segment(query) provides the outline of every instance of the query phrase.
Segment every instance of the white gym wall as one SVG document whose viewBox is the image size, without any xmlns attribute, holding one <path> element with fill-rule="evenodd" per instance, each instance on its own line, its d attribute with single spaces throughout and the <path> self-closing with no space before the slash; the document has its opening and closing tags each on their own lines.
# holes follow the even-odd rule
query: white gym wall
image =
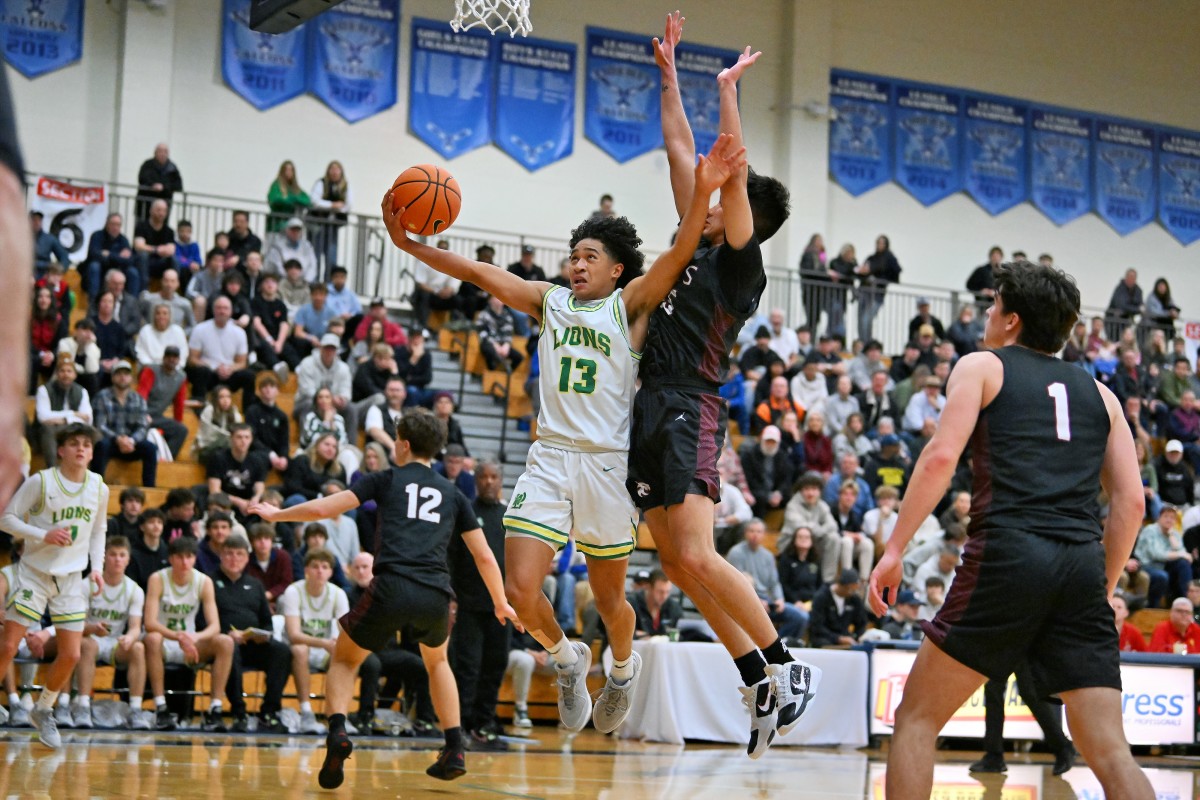
<svg viewBox="0 0 1200 800">
<path fill-rule="evenodd" d="M 1032 0 L 937 2 L 933 0 L 696 0 L 683 5 L 687 40 L 731 48 L 751 43 L 765 54 L 743 84 L 742 108 L 751 160 L 758 170 L 784 178 L 793 193 L 793 220 L 766 248 L 769 264 L 794 266 L 810 233 L 822 231 L 831 252 L 849 240 L 865 256 L 878 232 L 889 234 L 909 284 L 960 287 L 991 244 L 1051 254 L 1080 280 L 1086 305 L 1103 306 L 1125 266 L 1138 266 L 1146 291 L 1159 274 L 1168 278 L 1186 317 L 1200 317 L 1200 290 L 1191 275 L 1200 254 L 1200 243 L 1185 249 L 1156 224 L 1123 238 L 1092 214 L 1059 229 L 1027 203 L 993 218 L 962 194 L 926 209 L 893 184 L 854 199 L 827 179 L 827 122 L 801 109 L 809 100 L 826 101 L 830 67 L 956 86 L 1200 131 L 1200 49 L 1194 47 L 1199 30 L 1191 4 L 1152 0 L 1134 5 L 1113 0 L 1078 0 L 1049 4 Z M 307 189 L 333 157 L 344 161 L 360 211 L 369 211 L 402 167 L 441 158 L 407 133 L 409 21 L 413 16 L 449 19 L 453 0 L 401 0 L 400 100 L 392 109 L 351 126 L 312 97 L 301 97 L 260 113 L 224 86 L 219 69 L 220 0 L 169 0 L 158 10 L 136 0 L 90 1 L 86 5 L 83 60 L 32 82 L 10 68 L 22 145 L 31 171 L 130 183 L 158 140 L 166 140 L 190 191 L 263 199 L 281 160 L 292 158 Z M 563 236 L 595 207 L 601 192 L 614 194 L 617 209 L 635 222 L 651 250 L 663 247 L 675 223 L 662 151 L 619 165 L 582 137 L 583 83 L 578 82 L 575 154 L 532 175 L 495 148 L 485 147 L 447 163 L 464 188 L 462 226 Z M 590 24 L 655 35 L 670 7 L 638 0 L 532 0 L 534 35 L 578 44 L 582 63 L 584 28 Z"/>
</svg>

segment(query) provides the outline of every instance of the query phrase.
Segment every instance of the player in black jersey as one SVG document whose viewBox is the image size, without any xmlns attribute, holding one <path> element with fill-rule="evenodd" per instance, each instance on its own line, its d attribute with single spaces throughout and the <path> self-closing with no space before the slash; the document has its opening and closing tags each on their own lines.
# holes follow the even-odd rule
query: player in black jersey
<svg viewBox="0 0 1200 800">
<path fill-rule="evenodd" d="M 943 608 L 925 627 L 926 634 L 897 712 L 886 777 L 888 800 L 930 797 L 936 738 L 945 723 L 986 678 L 1003 679 L 1026 660 L 1038 695 L 1065 701 L 1075 743 L 1099 779 L 1108 798 L 1151 799 L 1155 794 L 1132 758 L 1123 733 L 1118 638 L 1109 601 L 1129 557 L 1143 517 L 1144 495 L 1133 440 L 1116 396 L 1078 368 L 1055 357 L 1079 316 L 1080 295 L 1074 281 L 1062 271 L 1027 263 L 1003 265 L 996 276 L 995 304 L 988 309 L 984 343 L 990 350 L 964 356 L 954 368 L 938 429 L 916 464 L 895 529 L 869 583 L 869 600 L 876 614 L 883 615 L 902 578 L 901 555 L 917 529 L 945 493 L 965 446 L 970 446 L 975 473 L 968 542 Z M 1110 515 L 1101 530 L 1097 499 L 1102 487 L 1110 499 Z"/>
<path fill-rule="evenodd" d="M 499 624 L 518 619 L 505 598 L 502 576 L 470 503 L 452 483 L 429 468 L 430 459 L 443 448 L 446 438 L 446 425 L 429 412 L 419 409 L 407 412 L 397 425 L 396 465 L 387 470 L 372 473 L 338 494 L 283 509 L 258 502 L 249 511 L 269 522 L 307 522 L 334 518 L 373 499 L 379 506 L 374 544 L 374 577 L 359 602 L 339 622 L 341 630 L 326 678 L 326 706 L 330 713 L 326 757 L 318 779 L 322 788 L 337 788 L 343 781 L 343 763 L 354 749 L 344 729 L 357 668 L 373 650 L 382 649 L 405 625 L 415 632 L 428 673 L 432 700 L 445 736 L 445 746 L 426 774 L 449 781 L 465 773 L 464 744 L 456 683 L 447 658 L 450 586 L 446 555 L 451 536 L 460 535 L 474 559 L 493 602 Z"/>
<path fill-rule="evenodd" d="M 0 240 L 5 244 L 0 250 L 0 295 L 6 298 L 6 313 L 0 316 L 0 345 L 6 352 L 5 369 L 0 372 L 0 475 L 9 477 L 0 482 L 0 507 L 4 507 L 21 482 L 12 480 L 11 476 L 19 476 L 22 463 L 22 442 L 25 430 L 25 397 L 29 393 L 27 360 L 29 353 L 27 345 L 29 334 L 30 270 L 33 263 L 33 246 L 25 210 L 24 167 L 15 129 L 15 115 L 6 70 L 0 76 Z"/>
<path fill-rule="evenodd" d="M 751 713 L 750 757 L 760 757 L 777 733 L 789 733 L 815 694 L 820 671 L 793 660 L 752 588 L 715 550 L 712 534 L 714 503 L 720 492 L 716 464 L 725 436 L 727 405 L 717 392 L 729 369 L 729 354 L 743 325 L 755 312 L 766 282 L 760 245 L 780 228 L 788 216 L 788 191 L 777 181 L 742 169 L 720 188 L 720 203 L 710 208 L 702 236 L 711 246 L 700 251 L 651 318 L 640 370 L 642 386 L 634 401 L 628 488 L 650 525 L 665 572 L 696 604 L 733 657 L 744 681 L 743 698 Z M 674 51 L 684 20 L 676 13 L 668 17 L 663 41 L 655 40 L 656 57 L 662 76 L 662 123 L 677 210 L 682 215 L 693 192 L 694 140 L 683 109 L 674 62 Z M 737 80 L 760 56 L 747 47 L 734 66 L 719 73 L 720 133 L 734 136 L 734 147 L 741 147 L 742 135 L 737 105 Z"/>
</svg>

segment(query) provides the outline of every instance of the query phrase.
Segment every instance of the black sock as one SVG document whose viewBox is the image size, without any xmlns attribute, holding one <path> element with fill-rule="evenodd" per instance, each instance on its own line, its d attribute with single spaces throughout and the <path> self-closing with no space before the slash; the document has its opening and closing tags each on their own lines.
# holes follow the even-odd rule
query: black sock
<svg viewBox="0 0 1200 800">
<path fill-rule="evenodd" d="M 329 734 L 332 736 L 341 734 L 345 734 L 346 714 L 334 714 L 329 717 L 328 722 Z"/>
<path fill-rule="evenodd" d="M 743 681 L 746 686 L 752 686 L 760 682 L 766 677 L 764 668 L 766 663 L 761 653 L 756 649 L 742 656 L 733 658 L 735 665 L 738 669 Z"/>
<path fill-rule="evenodd" d="M 463 731 L 462 727 L 444 728 L 444 735 L 446 746 L 452 749 L 462 749 L 464 746 L 463 735 Z"/>
<path fill-rule="evenodd" d="M 795 660 L 788 650 L 786 646 L 781 638 L 777 638 L 772 644 L 762 650 L 762 654 L 768 664 L 785 664 L 793 662 Z"/>
</svg>

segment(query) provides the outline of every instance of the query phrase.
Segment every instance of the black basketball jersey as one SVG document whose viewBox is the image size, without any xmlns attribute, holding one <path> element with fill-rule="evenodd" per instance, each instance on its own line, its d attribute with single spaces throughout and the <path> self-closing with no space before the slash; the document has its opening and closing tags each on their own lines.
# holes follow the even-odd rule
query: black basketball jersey
<svg viewBox="0 0 1200 800">
<path fill-rule="evenodd" d="M 0 75 L 0 163 L 9 168 L 23 185 L 25 184 L 24 165 L 18 142 L 15 124 L 15 114 L 6 70 L 4 74 Z"/>
<path fill-rule="evenodd" d="M 371 548 L 375 556 L 373 573 L 399 575 L 415 582 L 450 593 L 447 549 L 450 538 L 479 528 L 471 503 L 452 483 L 423 464 L 409 463 L 402 467 L 395 467 L 367 474 L 350 487 L 361 503 L 373 499 L 378 505 L 375 540 Z"/>
<path fill-rule="evenodd" d="M 729 367 L 729 355 L 744 324 L 756 311 L 766 282 L 759 240 L 752 238 L 738 251 L 725 244 L 698 251 L 669 294 L 651 316 L 639 373 L 644 383 L 694 384 L 714 391 L 725 381 Z"/>
<path fill-rule="evenodd" d="M 974 481 L 969 533 L 1009 529 L 1016 529 L 1056 539 L 1072 541 L 1093 541 L 1101 539 L 1097 500 L 1101 467 L 1105 456 L 1110 428 L 1108 411 L 1095 381 L 1081 368 L 1021 346 L 1012 346 L 993 351 L 1003 364 L 1003 387 L 991 403 L 981 411 L 971 441 Z"/>
</svg>

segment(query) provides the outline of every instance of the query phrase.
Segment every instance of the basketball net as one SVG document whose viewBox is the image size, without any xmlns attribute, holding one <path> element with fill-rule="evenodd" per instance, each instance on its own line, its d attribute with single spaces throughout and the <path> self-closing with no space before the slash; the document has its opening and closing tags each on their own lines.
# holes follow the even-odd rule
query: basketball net
<svg viewBox="0 0 1200 800">
<path fill-rule="evenodd" d="M 529 14 L 530 0 L 455 0 L 456 14 L 449 24 L 456 33 L 480 26 L 487 28 L 493 35 L 502 30 L 507 29 L 511 38 L 518 34 L 526 37 L 532 30 Z"/>
</svg>

